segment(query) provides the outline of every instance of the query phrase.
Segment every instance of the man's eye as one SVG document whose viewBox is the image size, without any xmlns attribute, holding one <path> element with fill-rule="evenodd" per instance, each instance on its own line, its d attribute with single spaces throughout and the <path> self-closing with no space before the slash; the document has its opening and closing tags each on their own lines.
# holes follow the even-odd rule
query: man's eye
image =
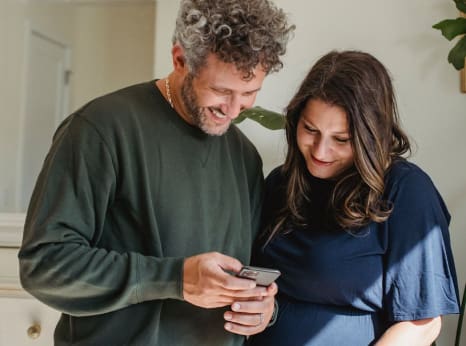
<svg viewBox="0 0 466 346">
<path fill-rule="evenodd" d="M 229 95 L 230 93 L 230 91 L 228 90 L 216 89 L 212 89 L 214 92 L 215 93 L 219 95 Z"/>
</svg>

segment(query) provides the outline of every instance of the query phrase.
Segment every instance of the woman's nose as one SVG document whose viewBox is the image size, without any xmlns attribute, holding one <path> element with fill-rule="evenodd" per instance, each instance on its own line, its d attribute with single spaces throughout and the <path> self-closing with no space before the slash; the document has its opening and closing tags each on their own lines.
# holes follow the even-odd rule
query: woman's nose
<svg viewBox="0 0 466 346">
<path fill-rule="evenodd" d="M 321 137 L 315 139 L 314 144 L 314 150 L 313 154 L 318 160 L 325 161 L 327 154 L 330 150 L 330 145 L 329 141 L 325 138 Z"/>
</svg>

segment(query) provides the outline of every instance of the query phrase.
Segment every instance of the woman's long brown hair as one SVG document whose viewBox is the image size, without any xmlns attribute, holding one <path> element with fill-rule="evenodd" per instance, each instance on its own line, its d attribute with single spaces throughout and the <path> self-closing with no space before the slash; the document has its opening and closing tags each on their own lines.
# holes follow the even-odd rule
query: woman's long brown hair
<svg viewBox="0 0 466 346">
<path fill-rule="evenodd" d="M 354 157 L 354 165 L 337 178 L 331 201 L 331 210 L 336 223 L 347 231 L 353 232 L 373 221 L 378 222 L 386 221 L 393 208 L 388 201 L 383 200 L 385 175 L 393 161 L 411 152 L 409 140 L 400 125 L 395 96 L 390 76 L 385 67 L 372 55 L 358 51 L 332 51 L 319 59 L 310 71 L 286 109 L 286 136 L 288 144 L 287 154 L 282 173 L 287 177 L 287 200 L 285 206 L 271 223 L 267 233 L 269 241 L 277 232 L 287 231 L 285 225 L 304 225 L 306 217 L 303 213 L 303 206 L 311 192 L 308 184 L 306 163 L 297 145 L 297 127 L 303 110 L 309 100 L 318 99 L 331 105 L 340 107 L 346 112 Z"/>
</svg>

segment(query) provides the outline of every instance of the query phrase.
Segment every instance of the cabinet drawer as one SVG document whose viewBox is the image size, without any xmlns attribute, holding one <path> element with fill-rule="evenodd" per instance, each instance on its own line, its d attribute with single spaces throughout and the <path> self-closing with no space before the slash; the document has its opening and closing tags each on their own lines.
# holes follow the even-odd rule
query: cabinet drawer
<svg viewBox="0 0 466 346">
<path fill-rule="evenodd" d="M 0 297 L 0 346 L 8 346 L 12 345 L 19 346 L 48 346 L 53 345 L 53 335 L 54 329 L 60 315 L 59 313 L 34 299 L 24 298 L 12 298 Z"/>
</svg>

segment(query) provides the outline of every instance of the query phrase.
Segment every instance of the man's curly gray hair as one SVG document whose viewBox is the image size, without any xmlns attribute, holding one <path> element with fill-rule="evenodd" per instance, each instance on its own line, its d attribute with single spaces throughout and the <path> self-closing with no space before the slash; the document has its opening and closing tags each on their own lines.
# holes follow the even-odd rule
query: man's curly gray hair
<svg viewBox="0 0 466 346">
<path fill-rule="evenodd" d="M 173 40 L 174 44 L 179 43 L 184 49 L 186 62 L 191 72 L 195 74 L 203 67 L 209 54 L 214 53 L 221 61 L 234 64 L 239 71 L 244 72 L 244 78 L 249 79 L 253 77 L 252 71 L 259 63 L 267 73 L 275 72 L 281 69 L 283 64 L 279 57 L 285 54 L 288 41 L 295 27 L 288 24 L 286 14 L 269 0 L 181 0 Z"/>
</svg>

